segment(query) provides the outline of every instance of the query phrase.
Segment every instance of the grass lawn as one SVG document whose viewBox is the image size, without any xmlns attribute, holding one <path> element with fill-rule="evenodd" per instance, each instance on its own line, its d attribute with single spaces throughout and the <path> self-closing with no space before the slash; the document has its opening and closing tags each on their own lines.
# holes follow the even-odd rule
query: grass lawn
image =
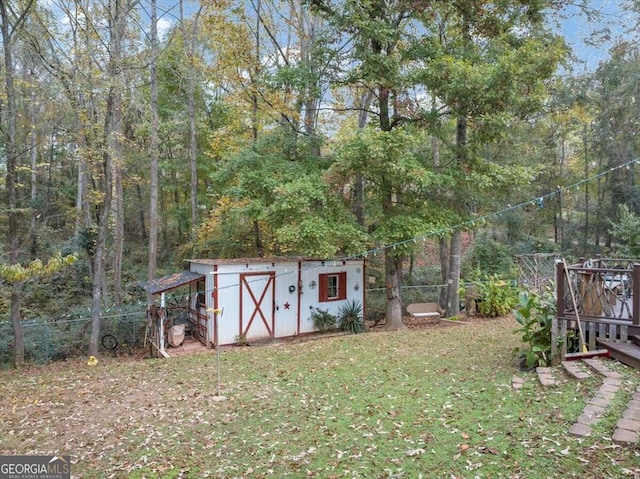
<svg viewBox="0 0 640 479">
<path fill-rule="evenodd" d="M 229 399 L 217 403 L 215 353 L 160 360 L 134 360 L 102 358 L 97 366 L 88 366 L 85 361 L 58 363 L 19 372 L 0 372 L 0 455 L 67 454 L 73 456 L 72 476 L 83 478 L 114 477 L 143 478 L 284 478 L 549 478 L 640 478 L 640 447 L 614 446 L 609 437 L 624 405 L 640 382 L 640 373 L 614 362 L 609 366 L 626 377 L 608 416 L 595 426 L 593 437 L 584 440 L 567 436 L 567 432 L 601 382 L 596 378 L 581 382 L 566 379 L 557 387 L 541 388 L 534 373 L 520 373 L 510 352 L 518 343 L 515 319 L 506 318 L 495 320 L 477 320 L 466 326 L 434 327 L 395 333 L 379 332 L 263 347 L 232 348 L 221 351 L 222 392 Z M 511 388 L 514 374 L 527 377 L 522 390 Z"/>
</svg>

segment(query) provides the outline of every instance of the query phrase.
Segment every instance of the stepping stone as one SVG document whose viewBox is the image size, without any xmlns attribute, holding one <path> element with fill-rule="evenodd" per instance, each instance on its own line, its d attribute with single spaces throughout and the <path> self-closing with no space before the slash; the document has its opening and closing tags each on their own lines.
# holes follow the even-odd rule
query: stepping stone
<svg viewBox="0 0 640 479">
<path fill-rule="evenodd" d="M 605 408 L 609 407 L 611 402 L 607 399 L 600 397 L 596 396 L 594 397 L 588 401 L 588 404 L 598 406 Z"/>
<path fill-rule="evenodd" d="M 575 423 L 569 430 L 569 434 L 574 436 L 581 437 L 587 437 L 591 435 L 592 429 L 590 426 L 579 423 Z"/>
<path fill-rule="evenodd" d="M 582 412 L 586 414 L 591 414 L 600 417 L 604 416 L 606 413 L 606 408 L 603 407 L 590 404 L 587 404 Z"/>
<path fill-rule="evenodd" d="M 640 421 L 636 421 L 629 419 L 623 417 L 623 418 L 620 419 L 616 425 L 618 429 L 624 429 L 635 432 L 640 432 Z"/>
<path fill-rule="evenodd" d="M 615 378 L 605 377 L 604 381 L 603 379 L 603 384 L 610 385 L 618 387 L 622 386 L 623 382 L 624 381 L 620 378 Z"/>
<path fill-rule="evenodd" d="M 616 444 L 621 445 L 631 444 L 635 444 L 639 442 L 640 438 L 639 433 L 635 432 L 624 429 L 616 429 L 612 437 L 612 441 Z"/>
<path fill-rule="evenodd" d="M 640 400 L 636 400 L 632 399 L 632 401 L 631 399 L 627 405 L 627 408 L 631 409 L 640 410 Z"/>
<path fill-rule="evenodd" d="M 512 385 L 513 389 L 520 389 L 523 387 L 525 380 L 523 377 L 517 376 L 513 376 L 512 379 Z"/>
<path fill-rule="evenodd" d="M 617 379 L 621 379 L 623 376 L 616 372 L 610 370 L 606 364 L 602 360 L 595 358 L 588 359 L 583 359 L 583 362 L 593 369 L 597 372 L 609 378 Z"/>
<path fill-rule="evenodd" d="M 622 414 L 623 418 L 624 418 L 636 421 L 640 421 L 640 410 L 632 409 L 628 408 Z"/>
<path fill-rule="evenodd" d="M 595 395 L 594 393 L 594 398 L 598 398 L 603 399 L 609 401 L 613 400 L 615 398 L 615 394 L 614 392 L 604 391 L 596 391 Z"/>
<path fill-rule="evenodd" d="M 542 386 L 553 386 L 557 385 L 557 382 L 552 375 L 547 375 L 539 374 L 539 380 Z"/>
<path fill-rule="evenodd" d="M 536 370 L 541 385 L 546 387 L 547 386 L 553 386 L 558 384 L 558 382 L 555 378 L 553 368 L 547 367 L 537 367 Z"/>
<path fill-rule="evenodd" d="M 597 423 L 601 418 L 601 416 L 593 415 L 595 414 L 589 414 L 584 412 L 578 417 L 577 422 L 580 424 L 591 426 Z"/>
<path fill-rule="evenodd" d="M 619 389 L 619 386 L 607 384 L 603 384 L 599 389 L 598 392 L 602 392 L 607 393 L 607 392 L 615 394 Z"/>
<path fill-rule="evenodd" d="M 566 373 L 575 379 L 579 380 L 588 379 L 591 375 L 579 362 L 575 361 L 562 361 L 562 366 Z"/>
</svg>

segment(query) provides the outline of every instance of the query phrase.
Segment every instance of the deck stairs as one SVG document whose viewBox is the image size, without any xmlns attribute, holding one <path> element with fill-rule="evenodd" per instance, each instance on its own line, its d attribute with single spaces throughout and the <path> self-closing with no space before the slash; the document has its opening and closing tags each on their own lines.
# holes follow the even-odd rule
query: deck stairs
<svg viewBox="0 0 640 479">
<path fill-rule="evenodd" d="M 638 370 L 640 370 L 640 335 L 634 335 L 630 337 L 631 342 L 618 342 L 603 340 L 598 340 L 597 343 L 598 348 L 608 349 L 611 357 L 625 364 Z"/>
</svg>

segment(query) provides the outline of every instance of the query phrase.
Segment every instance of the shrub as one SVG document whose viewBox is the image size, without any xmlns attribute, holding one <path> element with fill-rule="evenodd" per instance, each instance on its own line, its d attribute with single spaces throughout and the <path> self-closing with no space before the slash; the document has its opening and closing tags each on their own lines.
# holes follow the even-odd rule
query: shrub
<svg viewBox="0 0 640 479">
<path fill-rule="evenodd" d="M 327 310 L 315 309 L 311 315 L 312 320 L 315 328 L 320 331 L 327 331 L 336 328 L 336 317 L 328 312 Z"/>
<path fill-rule="evenodd" d="M 533 368 L 539 366 L 548 366 L 551 359 L 551 329 L 552 321 L 556 314 L 556 304 L 555 295 L 550 287 L 541 295 L 531 292 L 522 292 L 519 297 L 519 307 L 514 312 L 514 316 L 521 327 L 514 332 L 522 334 L 522 340 L 527 346 L 523 348 L 514 348 L 513 355 L 520 354 L 520 361 L 528 368 Z"/>
<path fill-rule="evenodd" d="M 497 317 L 504 316 L 511 313 L 517 304 L 518 298 L 518 290 L 512 281 L 502 279 L 496 275 L 491 275 L 480 278 L 478 275 L 472 282 L 475 297 L 477 297 L 477 301 L 476 305 L 478 314 L 483 317 Z"/>
<path fill-rule="evenodd" d="M 353 334 L 363 333 L 364 329 L 364 324 L 362 314 L 363 312 L 361 303 L 355 300 L 350 300 L 345 305 L 340 308 L 338 318 L 340 330 L 349 332 Z"/>
</svg>

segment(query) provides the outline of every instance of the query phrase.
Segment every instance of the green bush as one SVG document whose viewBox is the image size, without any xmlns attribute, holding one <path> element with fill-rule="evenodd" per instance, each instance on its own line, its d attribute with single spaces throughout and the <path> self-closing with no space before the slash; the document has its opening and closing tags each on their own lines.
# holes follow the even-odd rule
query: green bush
<svg viewBox="0 0 640 479">
<path fill-rule="evenodd" d="M 311 315 L 312 320 L 315 328 L 320 331 L 327 331 L 336 328 L 336 317 L 328 312 L 327 310 L 315 309 Z"/>
<path fill-rule="evenodd" d="M 353 334 L 363 333 L 364 329 L 364 323 L 362 315 L 363 311 L 361 303 L 355 300 L 350 300 L 345 305 L 340 308 L 338 316 L 339 328 L 340 330 L 349 332 Z"/>
<path fill-rule="evenodd" d="M 496 274 L 481 277 L 477 274 L 475 279 L 471 281 L 475 297 L 477 298 L 476 307 L 478 315 L 484 317 L 497 317 L 504 316 L 511 313 L 517 304 L 518 298 L 518 290 L 513 281 L 502 279 Z"/>
<path fill-rule="evenodd" d="M 556 314 L 556 299 L 552 289 L 548 288 L 542 295 L 531 292 L 522 292 L 519 296 L 519 307 L 514 312 L 514 316 L 521 327 L 514 332 L 522 335 L 522 340 L 526 347 L 513 349 L 514 356 L 520 354 L 520 361 L 528 368 L 533 368 L 539 366 L 548 366 L 551 359 L 551 329 L 552 321 Z"/>
<path fill-rule="evenodd" d="M 465 258 L 463 267 L 468 273 L 469 269 L 482 271 L 485 274 L 494 274 L 504 276 L 512 275 L 514 271 L 513 253 L 510 247 L 500 243 L 483 233 L 477 237 L 467 253 Z"/>
</svg>

